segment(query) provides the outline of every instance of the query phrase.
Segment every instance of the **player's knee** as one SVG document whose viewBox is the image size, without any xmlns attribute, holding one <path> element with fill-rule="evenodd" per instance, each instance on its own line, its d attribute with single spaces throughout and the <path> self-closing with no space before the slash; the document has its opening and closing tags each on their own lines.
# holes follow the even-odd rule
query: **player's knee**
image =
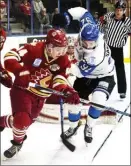
<svg viewBox="0 0 131 166">
<path fill-rule="evenodd" d="M 29 127 L 31 123 L 31 119 L 28 113 L 26 112 L 16 112 L 14 115 L 13 126 L 16 128 L 21 129 L 28 128 Z"/>
<path fill-rule="evenodd" d="M 99 118 L 101 114 L 101 110 L 98 109 L 92 106 L 89 108 L 89 110 L 88 115 L 94 119 L 95 119 Z"/>
<path fill-rule="evenodd" d="M 107 100 L 108 92 L 104 91 L 106 92 L 100 91 L 94 91 L 94 93 L 92 95 L 92 102 L 98 104 L 104 105 L 105 104 Z"/>
<path fill-rule="evenodd" d="M 93 95 L 92 96 L 92 102 L 98 104 L 102 105 L 105 104 L 105 103 L 107 99 L 108 94 L 106 92 L 100 91 L 94 91 Z M 102 109 L 96 106 L 91 106 L 89 109 L 88 115 L 93 118 L 96 119 L 100 117 L 102 110 Z"/>
</svg>

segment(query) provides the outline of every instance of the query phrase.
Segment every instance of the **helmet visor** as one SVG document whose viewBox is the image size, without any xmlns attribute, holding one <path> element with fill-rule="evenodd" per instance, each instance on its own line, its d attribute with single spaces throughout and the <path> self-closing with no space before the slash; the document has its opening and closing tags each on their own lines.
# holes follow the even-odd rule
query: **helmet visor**
<svg viewBox="0 0 131 166">
<path fill-rule="evenodd" d="M 82 40 L 82 47 L 86 49 L 94 49 L 92 48 L 96 47 L 96 41 L 92 41 Z"/>
</svg>

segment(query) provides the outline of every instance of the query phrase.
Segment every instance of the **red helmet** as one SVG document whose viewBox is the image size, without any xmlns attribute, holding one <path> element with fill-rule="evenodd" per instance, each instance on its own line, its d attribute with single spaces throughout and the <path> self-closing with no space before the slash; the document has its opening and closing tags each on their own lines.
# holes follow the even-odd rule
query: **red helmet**
<svg viewBox="0 0 131 166">
<path fill-rule="evenodd" d="M 62 47 L 67 46 L 68 42 L 66 35 L 64 31 L 60 29 L 52 29 L 48 31 L 46 39 L 46 44 L 52 44 L 53 46 Z"/>
</svg>

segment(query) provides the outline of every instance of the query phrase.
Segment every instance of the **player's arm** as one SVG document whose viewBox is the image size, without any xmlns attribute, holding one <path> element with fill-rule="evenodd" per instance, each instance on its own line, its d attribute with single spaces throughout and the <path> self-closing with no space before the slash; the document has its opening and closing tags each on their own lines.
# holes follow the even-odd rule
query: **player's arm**
<svg viewBox="0 0 131 166">
<path fill-rule="evenodd" d="M 52 84 L 52 88 L 56 90 L 64 92 L 65 94 L 69 94 L 69 96 L 68 97 L 64 97 L 65 102 L 67 103 L 74 104 L 78 104 L 80 102 L 79 99 L 78 93 L 75 91 L 73 87 L 70 86 L 72 85 L 70 85 L 68 80 L 67 79 L 69 75 L 68 72 L 68 70 L 71 66 L 71 64 L 69 60 L 68 61 L 68 56 L 66 56 L 66 60 L 64 61 L 66 65 L 62 65 L 62 67 L 58 74 L 56 75 L 54 75 Z"/>
<path fill-rule="evenodd" d="M 95 23 L 92 16 L 88 10 L 82 7 L 76 7 L 69 9 L 64 13 L 60 14 L 56 14 L 54 17 L 52 22 L 53 26 L 58 26 L 63 28 L 64 27 L 68 26 L 72 20 L 76 20 L 80 21 L 80 25 L 81 27 L 86 23 Z"/>
<path fill-rule="evenodd" d="M 15 75 L 15 79 L 14 84 L 15 85 L 21 88 L 28 88 L 30 75 L 30 71 L 23 65 L 21 64 L 22 62 L 22 57 L 20 56 L 24 56 L 23 57 L 28 55 L 28 49 L 27 51 L 26 47 L 22 47 L 24 48 L 20 48 L 19 50 L 13 49 L 5 54 L 4 59 L 4 61 L 5 69 L 9 71 Z"/>
<path fill-rule="evenodd" d="M 15 72 L 22 69 L 24 67 L 19 63 L 21 63 L 21 59 L 22 60 L 20 55 L 21 51 L 22 50 L 11 49 L 13 50 L 11 50 L 5 54 L 4 59 L 4 65 L 6 69 L 7 70 L 12 73 L 15 74 Z"/>
</svg>

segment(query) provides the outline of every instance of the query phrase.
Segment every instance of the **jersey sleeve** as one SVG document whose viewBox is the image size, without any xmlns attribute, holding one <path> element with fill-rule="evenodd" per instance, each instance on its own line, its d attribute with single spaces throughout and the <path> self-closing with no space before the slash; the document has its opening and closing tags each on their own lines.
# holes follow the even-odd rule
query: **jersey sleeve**
<svg viewBox="0 0 131 166">
<path fill-rule="evenodd" d="M 76 8 L 72 8 L 68 10 L 68 13 L 72 16 L 73 20 L 78 20 L 80 23 L 80 27 L 81 27 L 85 24 L 89 23 L 90 24 L 96 24 L 93 18 L 93 17 L 90 12 L 86 9 L 82 7 L 74 7 Z"/>
<path fill-rule="evenodd" d="M 72 17 L 74 19 L 72 20 L 76 20 L 80 21 L 80 19 L 85 13 L 85 12 L 89 11 L 87 9 L 80 7 L 76 7 L 74 8 L 68 9 L 68 11 Z"/>
<path fill-rule="evenodd" d="M 15 49 L 12 49 L 8 52 L 5 54 L 4 59 L 4 63 L 5 69 L 9 71 L 10 72 L 14 73 L 14 74 L 22 69 L 23 67 L 21 63 L 22 63 L 22 57 L 26 56 L 28 53 L 28 46 L 26 45 L 22 47 L 18 49 L 18 50 L 14 48 Z"/>
</svg>

